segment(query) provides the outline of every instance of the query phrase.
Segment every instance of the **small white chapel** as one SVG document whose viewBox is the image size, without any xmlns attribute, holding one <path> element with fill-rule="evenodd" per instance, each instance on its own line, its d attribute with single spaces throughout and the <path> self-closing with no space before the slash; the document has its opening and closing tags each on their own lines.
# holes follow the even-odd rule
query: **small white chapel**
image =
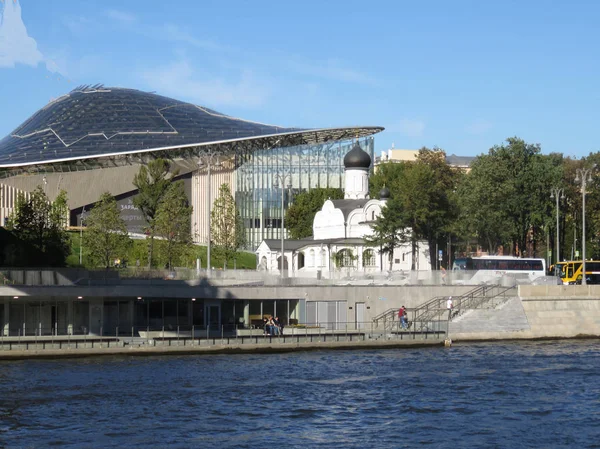
<svg viewBox="0 0 600 449">
<path fill-rule="evenodd" d="M 366 244 L 365 237 L 373 234 L 372 226 L 377 220 L 391 195 L 390 190 L 385 187 L 380 191 L 378 199 L 369 199 L 369 174 L 372 162 L 369 154 L 356 143 L 351 151 L 347 153 L 344 159 L 345 177 L 344 199 L 334 200 L 328 199 L 314 217 L 312 237 L 298 240 L 284 240 L 284 269 L 288 277 L 316 277 L 331 278 L 357 273 L 364 274 L 395 271 L 410 271 L 412 264 L 412 246 L 408 243 L 395 249 L 390 268 L 389 254 L 380 254 L 379 249 Z M 256 251 L 259 270 L 280 274 L 281 240 L 275 239 L 262 240 Z M 427 242 L 421 241 L 418 246 L 417 270 L 430 271 L 429 250 Z"/>
</svg>

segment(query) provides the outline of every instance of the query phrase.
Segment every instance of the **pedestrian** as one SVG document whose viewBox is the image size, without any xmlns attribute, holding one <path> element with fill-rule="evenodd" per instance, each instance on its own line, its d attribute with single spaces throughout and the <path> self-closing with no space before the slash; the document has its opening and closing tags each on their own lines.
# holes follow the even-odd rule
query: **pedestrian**
<svg viewBox="0 0 600 449">
<path fill-rule="evenodd" d="M 405 306 L 403 305 L 400 310 L 401 310 L 401 315 L 400 317 L 402 329 L 407 329 L 407 311 Z"/>
<path fill-rule="evenodd" d="M 453 301 L 452 296 L 449 296 L 447 302 L 446 307 L 448 311 L 448 320 L 450 320 L 452 315 L 453 305 Z"/>
<path fill-rule="evenodd" d="M 404 314 L 404 310 L 403 307 L 405 306 L 402 306 L 398 311 L 398 328 L 400 328 L 402 323 L 402 318 Z"/>
</svg>

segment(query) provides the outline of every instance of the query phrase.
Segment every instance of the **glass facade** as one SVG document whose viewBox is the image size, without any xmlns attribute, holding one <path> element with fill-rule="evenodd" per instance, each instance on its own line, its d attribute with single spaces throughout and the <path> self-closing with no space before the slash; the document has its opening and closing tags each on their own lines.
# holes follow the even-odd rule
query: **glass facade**
<svg viewBox="0 0 600 449">
<path fill-rule="evenodd" d="M 351 150 L 354 143 L 351 139 L 316 145 L 303 145 L 250 152 L 237 155 L 235 175 L 235 198 L 238 209 L 244 221 L 247 232 L 247 244 L 249 249 L 256 249 L 263 239 L 276 239 L 281 237 L 281 199 L 283 187 L 284 207 L 285 211 L 292 203 L 295 195 L 313 188 L 344 188 L 344 156 Z M 374 140 L 372 136 L 359 140 L 361 147 L 374 159 Z"/>
</svg>

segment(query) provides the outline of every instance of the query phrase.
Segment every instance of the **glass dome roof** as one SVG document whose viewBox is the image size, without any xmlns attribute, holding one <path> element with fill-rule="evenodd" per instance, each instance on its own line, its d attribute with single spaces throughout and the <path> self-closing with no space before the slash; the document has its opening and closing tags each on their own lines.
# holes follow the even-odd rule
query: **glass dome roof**
<svg viewBox="0 0 600 449">
<path fill-rule="evenodd" d="M 244 120 L 225 115 L 208 108 L 187 103 L 155 94 L 127 88 L 111 88 L 98 85 L 80 87 L 53 101 L 35 113 L 8 136 L 0 141 L 0 167 L 11 167 L 99 157 L 206 145 L 282 135 L 302 135 L 303 142 L 337 140 L 353 133 L 368 135 L 381 131 L 382 127 L 352 128 L 337 128 L 326 130 L 312 130 L 296 128 L 287 128 Z"/>
</svg>

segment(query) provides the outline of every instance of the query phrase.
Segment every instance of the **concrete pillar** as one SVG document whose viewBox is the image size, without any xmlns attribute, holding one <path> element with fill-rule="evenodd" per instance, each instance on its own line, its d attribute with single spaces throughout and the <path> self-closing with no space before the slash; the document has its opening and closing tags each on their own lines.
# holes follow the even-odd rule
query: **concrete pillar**
<svg viewBox="0 0 600 449">
<path fill-rule="evenodd" d="M 2 332 L 4 336 L 9 336 L 9 331 L 10 319 L 9 314 L 10 306 L 10 302 L 7 298 L 6 300 L 5 298 L 3 308 L 4 306 L 4 323 L 2 323 Z"/>
<path fill-rule="evenodd" d="M 130 319 L 130 321 L 131 329 L 127 329 L 128 334 L 135 326 L 135 304 L 133 299 L 128 300 L 128 315 Z"/>
<path fill-rule="evenodd" d="M 69 335 L 73 335 L 73 328 L 74 328 L 73 324 L 74 320 L 73 313 L 73 300 L 69 299 L 67 303 L 67 334 Z"/>
<path fill-rule="evenodd" d="M 247 329 L 250 325 L 249 310 L 249 300 L 244 300 L 243 305 L 243 311 L 244 325 Z"/>
</svg>

